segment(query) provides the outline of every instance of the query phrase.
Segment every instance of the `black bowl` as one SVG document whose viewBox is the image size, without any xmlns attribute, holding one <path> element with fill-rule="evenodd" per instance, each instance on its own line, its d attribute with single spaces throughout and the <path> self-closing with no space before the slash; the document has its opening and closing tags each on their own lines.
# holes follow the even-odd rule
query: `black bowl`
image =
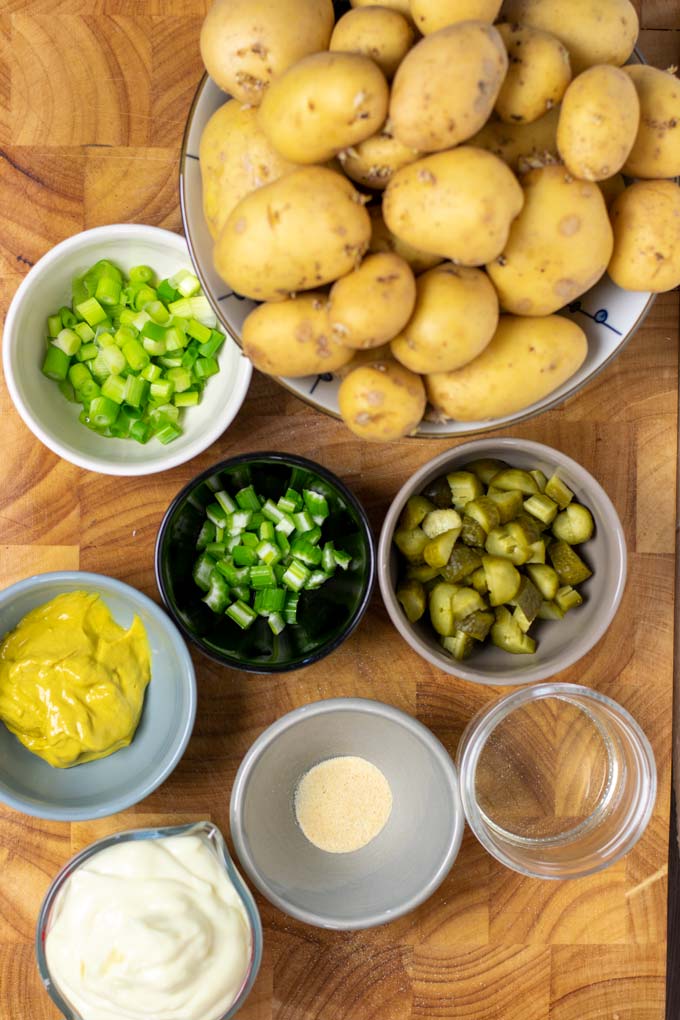
<svg viewBox="0 0 680 1020">
<path fill-rule="evenodd" d="M 291 454 L 262 452 L 234 457 L 205 470 L 180 491 L 167 510 L 160 527 L 156 543 L 155 560 L 156 580 L 163 602 L 182 632 L 209 657 L 231 668 L 258 673 L 284 672 L 307 666 L 332 652 L 351 634 L 367 608 L 375 578 L 375 550 L 368 520 L 362 506 L 340 479 L 319 464 Z M 347 571 L 338 570 L 320 589 L 302 592 L 298 608 L 298 624 L 286 627 L 278 637 L 272 633 L 266 620 L 261 617 L 245 632 L 225 615 L 213 613 L 202 600 L 204 594 L 193 580 L 192 569 L 197 556 L 196 541 L 209 503 L 214 502 L 214 492 L 224 489 L 234 491 L 252 483 L 257 492 L 276 501 L 287 488 L 313 487 L 326 496 L 331 514 L 324 526 L 324 537 L 353 556 Z"/>
</svg>

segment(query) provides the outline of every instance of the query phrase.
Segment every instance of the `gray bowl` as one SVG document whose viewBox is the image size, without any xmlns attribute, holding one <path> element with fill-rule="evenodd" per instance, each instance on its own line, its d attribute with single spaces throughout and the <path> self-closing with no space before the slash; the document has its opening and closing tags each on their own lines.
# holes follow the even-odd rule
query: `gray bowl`
<svg viewBox="0 0 680 1020">
<path fill-rule="evenodd" d="M 231 797 L 230 825 L 236 851 L 244 870 L 263 895 L 284 912 L 308 924 L 336 930 L 362 929 L 384 924 L 414 909 L 434 892 L 452 868 L 460 846 L 464 823 L 455 765 L 437 738 L 417 720 L 393 707 L 375 701 L 353 698 L 316 702 L 285 715 L 265 731 L 250 748 L 238 771 Z M 302 775 L 321 760 L 344 755 L 361 756 L 377 766 L 389 782 L 393 797 L 392 813 L 382 832 L 368 845 L 354 853 L 332 854 L 318 849 L 305 838 L 294 817 L 294 791 Z"/>
<path fill-rule="evenodd" d="M 54 768 L 28 750 L 0 722 L 0 801 L 27 814 L 48 819 L 75 821 L 101 817 L 122 811 L 144 799 L 168 777 L 182 756 L 192 731 L 196 712 L 196 686 L 194 669 L 186 646 L 174 623 L 151 599 L 123 582 L 99 574 L 75 571 L 65 571 L 38 575 L 16 583 L 0 593 L 0 638 L 15 627 L 26 613 L 62 593 L 82 590 L 99 594 L 108 606 L 116 622 L 127 628 L 136 613 L 145 626 L 151 651 L 151 680 L 146 692 L 143 714 L 131 745 L 105 758 L 66 769 Z"/>
<path fill-rule="evenodd" d="M 518 685 L 544 680 L 572 665 L 588 653 L 605 633 L 616 613 L 625 588 L 627 565 L 626 543 L 620 520 L 607 494 L 588 471 L 560 451 L 539 443 L 513 438 L 492 438 L 465 443 L 430 460 L 407 481 L 394 498 L 383 523 L 378 550 L 378 575 L 381 593 L 390 618 L 401 635 L 416 652 L 443 672 L 474 682 L 494 686 Z M 444 651 L 426 617 L 414 624 L 410 623 L 396 597 L 398 555 L 392 540 L 401 513 L 409 497 L 420 492 L 436 478 L 479 458 L 495 458 L 521 469 L 542 469 L 549 477 L 555 469 L 580 501 L 591 510 L 595 523 L 595 535 L 581 549 L 594 575 L 579 588 L 584 597 L 584 605 L 570 612 L 560 621 L 537 621 L 531 632 L 537 638 L 538 646 L 535 655 L 512 655 L 487 643 L 464 662 L 458 662 Z"/>
</svg>

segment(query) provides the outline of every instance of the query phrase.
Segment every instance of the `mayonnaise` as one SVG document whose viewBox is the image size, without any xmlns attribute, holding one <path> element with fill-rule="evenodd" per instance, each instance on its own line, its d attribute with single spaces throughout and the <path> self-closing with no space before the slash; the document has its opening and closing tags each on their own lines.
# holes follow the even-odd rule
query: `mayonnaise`
<svg viewBox="0 0 680 1020">
<path fill-rule="evenodd" d="M 226 1012 L 237 997 L 250 967 L 252 938 L 250 925 L 243 903 L 217 856 L 198 835 L 181 835 L 148 840 L 125 841 L 101 851 L 75 870 L 66 882 L 55 903 L 45 945 L 47 963 L 54 985 L 85 1020 L 216 1020 Z"/>
</svg>

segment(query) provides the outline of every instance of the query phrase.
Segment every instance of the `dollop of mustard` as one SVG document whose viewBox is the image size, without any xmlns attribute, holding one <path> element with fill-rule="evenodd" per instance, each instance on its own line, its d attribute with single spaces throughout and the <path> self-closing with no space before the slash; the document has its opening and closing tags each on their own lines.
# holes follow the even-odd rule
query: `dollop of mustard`
<svg viewBox="0 0 680 1020">
<path fill-rule="evenodd" d="M 54 767 L 65 768 L 104 757 L 130 744 L 140 721 L 146 687 L 150 680 L 150 652 L 145 628 L 137 615 L 127 631 L 116 623 L 106 605 L 97 594 L 77 591 L 62 594 L 28 613 L 0 643 L 0 718 L 23 745 Z"/>
</svg>

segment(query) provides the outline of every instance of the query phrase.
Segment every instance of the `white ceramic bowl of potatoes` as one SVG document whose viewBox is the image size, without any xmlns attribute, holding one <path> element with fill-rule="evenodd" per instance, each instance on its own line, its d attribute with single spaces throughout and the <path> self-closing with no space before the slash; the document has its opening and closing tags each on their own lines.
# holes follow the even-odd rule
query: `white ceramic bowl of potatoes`
<svg viewBox="0 0 680 1020">
<path fill-rule="evenodd" d="M 200 44 L 208 73 L 198 88 L 184 137 L 180 183 L 185 230 L 197 272 L 219 316 L 256 366 L 369 440 L 390 441 L 409 435 L 458 436 L 516 422 L 555 405 L 579 389 L 620 351 L 642 320 L 655 294 L 680 284 L 680 137 L 680 83 L 672 73 L 632 62 L 639 21 L 630 0 L 392 0 L 333 5 L 331 0 L 216 0 L 203 25 Z"/>
</svg>

